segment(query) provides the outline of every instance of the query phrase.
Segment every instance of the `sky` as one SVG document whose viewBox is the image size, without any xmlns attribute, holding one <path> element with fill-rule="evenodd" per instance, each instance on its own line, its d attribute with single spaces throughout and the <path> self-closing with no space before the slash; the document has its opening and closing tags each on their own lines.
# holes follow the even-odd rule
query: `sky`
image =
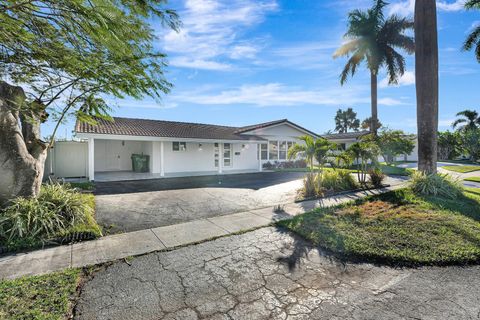
<svg viewBox="0 0 480 320">
<path fill-rule="evenodd" d="M 115 116 L 242 126 L 286 118 L 319 134 L 334 129 L 334 116 L 338 109 L 353 108 L 361 121 L 370 115 L 370 82 L 369 73 L 364 65 L 341 87 L 338 77 L 347 59 L 333 59 L 333 53 L 344 41 L 347 13 L 353 9 L 366 9 L 373 3 L 368 0 L 169 0 L 168 7 L 178 10 L 183 26 L 179 33 L 163 28 L 158 22 L 153 25 L 158 39 L 154 45 L 168 55 L 167 78 L 174 86 L 170 94 L 164 96 L 161 101 L 125 99 L 121 100 L 110 99 Z M 463 8 L 463 0 L 438 1 L 439 69 L 440 88 L 439 107 L 439 130 L 450 129 L 456 113 L 467 108 L 480 110 L 480 66 L 475 59 L 473 52 L 463 52 L 461 48 L 468 32 L 480 22 L 480 12 L 466 12 Z M 407 61 L 407 71 L 396 86 L 388 86 L 383 71 L 379 77 L 379 119 L 387 127 L 416 133 L 416 111 L 414 58 L 405 54 Z M 391 1 L 386 13 L 413 17 L 414 0 Z M 75 120 L 71 119 L 58 130 L 58 138 L 71 137 Z M 42 127 L 44 137 L 51 133 L 53 124 L 49 122 Z"/>
</svg>

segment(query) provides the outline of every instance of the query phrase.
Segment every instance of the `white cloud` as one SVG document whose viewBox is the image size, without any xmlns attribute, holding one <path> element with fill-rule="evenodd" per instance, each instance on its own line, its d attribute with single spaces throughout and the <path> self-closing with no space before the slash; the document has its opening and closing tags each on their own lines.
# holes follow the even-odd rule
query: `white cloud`
<svg viewBox="0 0 480 320">
<path fill-rule="evenodd" d="M 267 13 L 276 10 L 278 6 L 275 0 L 265 0 L 261 1 L 251 0 L 186 0 L 184 10 L 179 11 L 183 25 L 181 32 L 169 31 L 162 37 L 164 49 L 172 56 L 171 64 L 180 67 L 216 70 L 231 70 L 232 66 L 228 63 L 217 61 L 223 59 L 253 59 L 259 48 L 251 44 L 240 41 L 240 36 L 245 29 L 261 22 Z"/>
<path fill-rule="evenodd" d="M 398 80 L 398 84 L 396 85 L 391 85 L 394 86 L 405 86 L 414 85 L 415 83 L 415 73 L 412 71 L 406 71 L 402 77 Z M 386 88 L 390 86 L 388 83 L 388 78 L 386 77 L 380 81 L 379 86 L 381 88 Z"/>
<path fill-rule="evenodd" d="M 277 83 L 266 83 L 268 84 L 244 85 L 239 87 L 218 92 L 206 91 L 201 91 L 184 93 L 178 93 L 170 97 L 177 102 L 184 102 L 205 105 L 220 105 L 243 104 L 253 105 L 262 107 L 271 106 L 323 105 L 342 106 L 351 106 L 362 103 L 370 103 L 370 98 L 368 88 L 358 86 L 325 88 L 305 89 L 300 88 Z M 389 106 L 405 104 L 401 101 L 390 98 L 379 99 L 379 104 Z"/>
<path fill-rule="evenodd" d="M 455 120 L 456 119 L 453 118 L 449 119 L 439 119 L 438 125 L 442 127 L 451 127 L 452 125 Z"/>
<path fill-rule="evenodd" d="M 403 16 L 409 16 L 413 15 L 414 11 L 415 4 L 415 0 L 406 0 L 402 1 L 393 2 L 390 7 L 389 14 L 395 14 Z M 445 11 L 449 11 L 449 12 L 462 10 L 464 6 L 465 0 L 457 0 L 453 2 L 443 1 L 437 1 L 437 10 Z"/>
</svg>

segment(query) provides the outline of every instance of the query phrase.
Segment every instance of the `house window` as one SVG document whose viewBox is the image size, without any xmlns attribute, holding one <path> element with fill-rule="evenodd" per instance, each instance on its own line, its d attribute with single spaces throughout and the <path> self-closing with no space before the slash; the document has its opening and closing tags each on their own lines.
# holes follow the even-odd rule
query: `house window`
<svg viewBox="0 0 480 320">
<path fill-rule="evenodd" d="M 282 160 L 286 160 L 287 152 L 287 142 L 285 141 L 281 141 L 279 147 L 279 159 Z"/>
<path fill-rule="evenodd" d="M 223 164 L 226 168 L 227 167 L 231 166 L 232 159 L 231 158 L 232 151 L 231 148 L 231 144 L 229 143 L 224 143 L 223 158 Z"/>
<path fill-rule="evenodd" d="M 186 142 L 173 142 L 172 146 L 172 150 L 175 151 L 186 151 Z"/>
<path fill-rule="evenodd" d="M 260 152 L 261 158 L 261 160 L 268 160 L 268 145 L 266 144 L 261 144 Z"/>
<path fill-rule="evenodd" d="M 269 160 L 278 160 L 278 141 L 269 141 Z"/>
</svg>

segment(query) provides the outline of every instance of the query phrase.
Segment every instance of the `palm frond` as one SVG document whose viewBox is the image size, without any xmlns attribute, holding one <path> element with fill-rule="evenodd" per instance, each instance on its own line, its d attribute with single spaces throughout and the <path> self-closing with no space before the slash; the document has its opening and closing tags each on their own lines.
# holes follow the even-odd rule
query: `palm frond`
<svg viewBox="0 0 480 320">
<path fill-rule="evenodd" d="M 466 9 L 480 9 L 480 0 L 470 0 L 466 2 L 464 6 L 465 6 Z"/>
<path fill-rule="evenodd" d="M 362 40 L 360 39 L 355 39 L 345 43 L 339 48 L 335 51 L 333 57 L 336 58 L 343 56 L 346 56 L 359 49 Z"/>
</svg>

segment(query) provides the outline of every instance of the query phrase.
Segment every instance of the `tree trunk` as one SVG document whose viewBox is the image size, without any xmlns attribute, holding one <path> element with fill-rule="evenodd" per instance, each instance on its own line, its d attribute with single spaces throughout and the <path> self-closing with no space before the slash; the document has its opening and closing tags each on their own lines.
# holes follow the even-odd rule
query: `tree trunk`
<svg viewBox="0 0 480 320">
<path fill-rule="evenodd" d="M 45 108 L 39 104 L 32 104 L 25 109 L 26 97 L 22 88 L 9 85 L 6 82 L 0 81 L 0 175 L 1 179 L 0 184 L 0 203 L 7 201 L 18 196 L 28 197 L 37 196 L 40 190 L 44 169 L 44 165 L 47 153 L 47 144 L 40 140 L 40 123 L 46 118 Z"/>
<path fill-rule="evenodd" d="M 371 122 L 370 129 L 372 133 L 376 136 L 377 134 L 378 112 L 378 98 L 377 79 L 377 75 L 375 72 L 371 72 Z"/>
<path fill-rule="evenodd" d="M 417 111 L 418 151 L 418 164 L 419 170 L 427 174 L 436 173 L 437 169 L 437 143 L 438 121 L 438 53 L 437 30 L 436 4 L 435 0 L 417 0 L 415 3 L 415 15 L 414 19 L 415 39 L 415 52 Z"/>
</svg>

